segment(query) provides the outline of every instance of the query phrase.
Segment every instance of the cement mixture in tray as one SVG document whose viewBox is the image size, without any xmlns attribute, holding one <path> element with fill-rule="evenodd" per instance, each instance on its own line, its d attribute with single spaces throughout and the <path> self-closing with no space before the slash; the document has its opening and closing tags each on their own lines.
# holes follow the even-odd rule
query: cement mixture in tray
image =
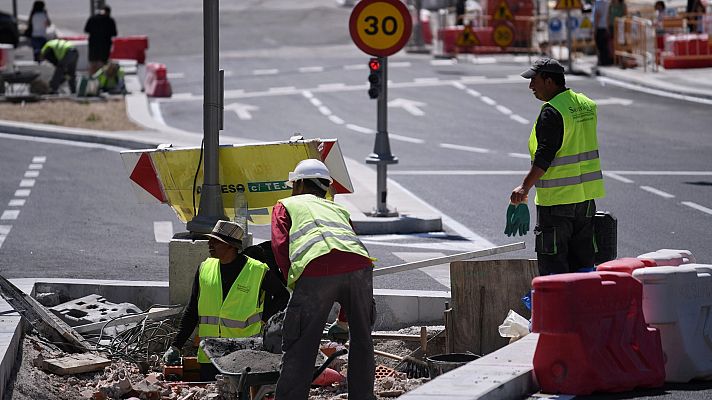
<svg viewBox="0 0 712 400">
<path fill-rule="evenodd" d="M 241 373 L 246 367 L 250 367 L 252 373 L 280 371 L 281 355 L 268 352 L 248 349 L 239 350 L 218 358 L 212 361 L 223 371 L 228 372 Z"/>
</svg>

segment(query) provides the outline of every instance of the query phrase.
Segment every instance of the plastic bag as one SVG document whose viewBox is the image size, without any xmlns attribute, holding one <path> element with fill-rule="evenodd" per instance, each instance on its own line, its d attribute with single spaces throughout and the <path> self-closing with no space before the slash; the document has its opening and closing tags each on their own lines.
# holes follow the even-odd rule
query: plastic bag
<svg viewBox="0 0 712 400">
<path fill-rule="evenodd" d="M 510 337 L 510 344 L 516 341 L 530 333 L 529 328 L 529 321 L 514 311 L 510 309 L 508 315 L 498 329 L 499 333 L 501 337 Z"/>
</svg>

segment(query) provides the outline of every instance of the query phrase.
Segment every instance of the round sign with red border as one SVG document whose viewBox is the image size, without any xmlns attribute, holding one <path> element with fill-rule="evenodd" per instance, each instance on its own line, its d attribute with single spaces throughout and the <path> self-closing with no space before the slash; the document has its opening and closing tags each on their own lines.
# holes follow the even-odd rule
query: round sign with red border
<svg viewBox="0 0 712 400">
<path fill-rule="evenodd" d="M 349 19 L 349 29 L 351 37 L 357 47 L 366 53 L 375 56 L 387 57 L 397 52 L 404 47 L 410 37 L 412 29 L 412 19 L 407 7 L 399 0 L 361 0 L 354 8 Z"/>
<path fill-rule="evenodd" d="M 507 47 L 511 46 L 514 40 L 514 30 L 511 23 L 508 21 L 502 21 L 496 24 L 492 32 L 494 42 L 503 49 Z"/>
</svg>

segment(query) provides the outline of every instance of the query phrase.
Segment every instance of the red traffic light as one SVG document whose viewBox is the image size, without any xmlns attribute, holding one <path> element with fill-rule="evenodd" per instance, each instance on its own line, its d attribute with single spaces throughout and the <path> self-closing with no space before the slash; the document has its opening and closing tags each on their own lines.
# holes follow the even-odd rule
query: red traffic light
<svg viewBox="0 0 712 400">
<path fill-rule="evenodd" d="M 371 58 L 369 62 L 369 69 L 372 71 L 376 71 L 380 70 L 381 66 L 381 64 L 378 58 Z"/>
</svg>

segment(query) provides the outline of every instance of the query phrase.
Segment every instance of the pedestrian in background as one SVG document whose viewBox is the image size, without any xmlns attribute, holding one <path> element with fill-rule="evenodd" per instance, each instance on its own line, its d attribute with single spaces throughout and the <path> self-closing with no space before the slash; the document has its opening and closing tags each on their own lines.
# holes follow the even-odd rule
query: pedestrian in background
<svg viewBox="0 0 712 400">
<path fill-rule="evenodd" d="M 181 320 L 179 329 L 169 349 L 165 352 L 163 359 L 166 364 L 173 365 L 180 363 L 180 350 L 197 325 L 200 338 L 211 337 L 235 338 L 255 336 L 261 333 L 264 323 L 273 315 L 285 308 L 289 298 L 289 294 L 277 275 L 270 271 L 266 264 L 247 256 L 241 251 L 244 230 L 239 224 L 229 221 L 218 221 L 208 237 L 210 257 L 203 261 L 196 272 L 190 298 Z M 200 365 L 201 381 L 213 381 L 218 371 L 200 347 L 197 354 Z"/>
<path fill-rule="evenodd" d="M 328 316 L 334 302 L 339 302 L 346 311 L 349 323 L 350 346 L 348 360 L 350 367 L 348 375 L 348 399 L 353 400 L 374 400 L 375 365 L 371 332 L 375 317 L 375 304 L 373 300 L 373 264 L 368 252 L 353 230 L 348 211 L 336 203 L 325 198 L 332 180 L 328 169 L 322 162 L 314 159 L 308 159 L 300 162 L 290 174 L 286 184 L 292 188 L 292 196 L 281 200 L 274 207 L 272 217 L 272 248 L 277 262 L 293 292 L 287 308 L 282 331 L 282 366 L 276 388 L 276 400 L 304 400 L 308 398 L 318 348 Z"/>
<path fill-rule="evenodd" d="M 529 148 L 532 164 L 522 184 L 514 188 L 510 196 L 511 203 L 516 204 L 526 201 L 531 188 L 536 185 L 536 196 L 537 224 L 534 231 L 539 272 L 542 276 L 546 275 L 591 270 L 594 266 L 595 246 L 594 242 L 593 219 L 596 210 L 595 199 L 605 197 L 605 191 L 599 157 L 597 134 L 597 105 L 584 95 L 566 88 L 564 69 L 556 59 L 544 58 L 538 60 L 520 76 L 530 80 L 529 86 L 536 98 L 544 102 L 529 138 Z"/>
<path fill-rule="evenodd" d="M 108 62 L 111 51 L 113 37 L 117 36 L 117 31 L 115 22 L 111 15 L 111 10 L 110 6 L 106 5 L 99 9 L 99 12 L 88 19 L 83 30 L 89 35 L 88 45 L 89 49 L 88 59 L 89 57 L 89 74 L 91 75 Z"/>
<path fill-rule="evenodd" d="M 593 8 L 593 24 L 595 28 L 595 36 L 594 38 L 598 53 L 598 66 L 607 66 L 613 64 L 609 45 L 610 41 L 609 21 L 608 16 L 610 3 L 609 0 L 595 0 Z"/>
<path fill-rule="evenodd" d="M 46 59 L 55 66 L 54 72 L 49 84 L 50 90 L 50 94 L 57 94 L 60 85 L 67 79 L 70 91 L 73 95 L 76 90 L 76 70 L 78 59 L 78 52 L 71 42 L 61 39 L 53 39 L 46 42 L 40 52 L 40 61 Z"/>
<path fill-rule="evenodd" d="M 48 14 L 46 10 L 44 1 L 34 1 L 28 21 L 28 24 L 25 36 L 29 36 L 33 50 L 33 55 L 34 61 L 39 62 L 40 60 L 40 52 L 42 48 L 48 40 L 47 30 L 51 24 Z"/>
</svg>

